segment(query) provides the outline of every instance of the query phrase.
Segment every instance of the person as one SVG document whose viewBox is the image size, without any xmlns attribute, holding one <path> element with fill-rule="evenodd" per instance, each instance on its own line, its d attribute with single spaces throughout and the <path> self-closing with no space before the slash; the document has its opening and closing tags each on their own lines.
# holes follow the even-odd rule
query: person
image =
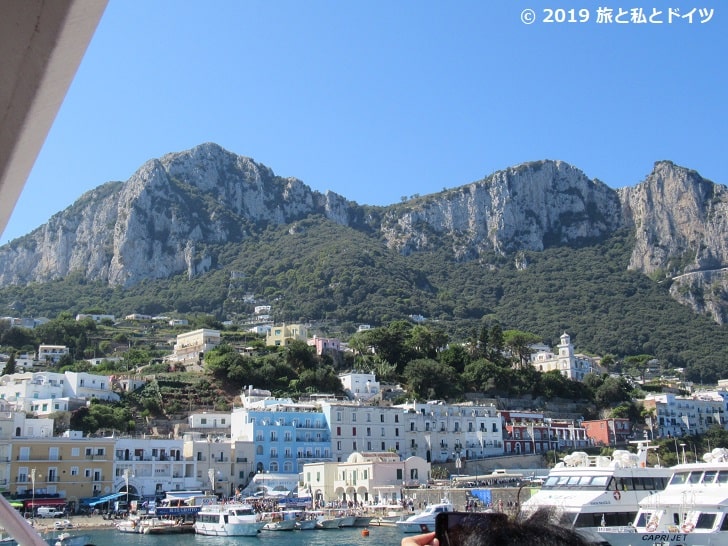
<svg viewBox="0 0 728 546">
<path fill-rule="evenodd" d="M 434 532 L 403 537 L 400 546 L 587 546 L 588 542 L 571 529 L 549 523 L 549 515 L 545 512 L 537 512 L 525 520 L 513 520 L 500 513 L 468 513 L 456 527 L 448 531 L 446 539 L 449 544 L 442 544 Z"/>
</svg>

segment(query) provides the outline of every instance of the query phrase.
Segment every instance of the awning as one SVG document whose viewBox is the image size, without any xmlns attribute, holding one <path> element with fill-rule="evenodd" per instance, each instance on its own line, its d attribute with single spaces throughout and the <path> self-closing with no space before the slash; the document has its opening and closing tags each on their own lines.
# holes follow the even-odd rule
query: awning
<svg viewBox="0 0 728 546">
<path fill-rule="evenodd" d="M 59 498 L 57 499 L 28 499 L 23 501 L 26 508 L 31 508 L 45 506 L 65 506 L 67 501 L 65 498 Z"/>
<path fill-rule="evenodd" d="M 94 506 L 98 504 L 102 504 L 126 495 L 128 493 L 124 492 L 122 493 L 116 493 L 112 494 L 102 497 L 94 499 L 89 502 L 87 502 L 88 506 Z"/>
</svg>

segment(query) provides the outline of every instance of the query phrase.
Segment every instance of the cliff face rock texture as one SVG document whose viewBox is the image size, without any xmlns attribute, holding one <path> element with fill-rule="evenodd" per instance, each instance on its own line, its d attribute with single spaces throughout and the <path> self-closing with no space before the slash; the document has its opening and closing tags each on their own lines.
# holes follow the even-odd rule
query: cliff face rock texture
<svg viewBox="0 0 728 546">
<path fill-rule="evenodd" d="M 530 162 L 500 171 L 486 179 L 386 207 L 363 207 L 334 193 L 314 191 L 298 179 L 278 177 L 267 167 L 210 143 L 148 161 L 126 182 L 109 182 L 89 192 L 35 231 L 0 248 L 0 286 L 50 281 L 77 272 L 87 279 L 123 286 L 184 273 L 192 277 L 217 266 L 211 246 L 240 242 L 268 226 L 290 224 L 315 214 L 379 238 L 387 247 L 404 255 L 446 248 L 456 260 L 473 260 L 490 253 L 522 260 L 521 250 L 539 251 L 557 245 L 586 244 L 608 237 L 620 228 L 633 229 L 635 240 L 630 266 L 660 282 L 670 282 L 673 297 L 720 322 L 725 322 L 728 305 L 728 195 L 725 187 L 706 180 L 695 172 L 666 161 L 657 162 L 652 173 L 636 186 L 614 190 L 599 181 L 587 178 L 579 169 L 559 161 Z"/>
<path fill-rule="evenodd" d="M 247 158 L 236 156 L 213 144 L 203 144 L 191 150 L 147 162 L 126 183 L 110 183 L 85 194 L 70 208 L 53 216 L 48 223 L 28 235 L 0 248 L 0 285 L 42 282 L 65 276 L 72 271 L 80 271 L 88 279 L 104 281 L 114 285 L 129 286 L 147 278 L 164 278 L 187 271 L 190 276 L 202 273 L 214 265 L 205 251 L 206 245 L 241 241 L 258 225 L 289 223 L 312 214 L 321 214 L 336 222 L 347 224 L 350 205 L 345 199 L 331 192 L 324 194 L 313 191 L 299 180 L 276 177 L 271 170 Z"/>
<path fill-rule="evenodd" d="M 708 314 L 719 323 L 725 323 L 728 303 L 728 192 L 725 186 L 715 184 L 702 178 L 698 173 L 675 165 L 667 160 L 656 163 L 652 173 L 642 182 L 634 187 L 619 190 L 624 219 L 634 228 L 635 243 L 629 268 L 641 271 L 658 281 L 671 280 L 671 296 L 690 306 L 697 312 Z"/>
<path fill-rule="evenodd" d="M 600 238 L 621 227 L 620 202 L 616 193 L 602 182 L 590 180 L 578 169 L 559 161 L 541 161 L 524 164 L 495 173 L 487 179 L 439 194 L 416 200 L 403 206 L 392 207 L 383 217 L 381 232 L 389 247 L 404 253 L 432 249 L 428 239 L 430 233 L 445 234 L 451 238 L 455 256 L 464 259 L 477 257 L 480 253 L 491 251 L 505 255 L 521 250 L 542 250 L 548 246 L 568 244 Z"/>
</svg>

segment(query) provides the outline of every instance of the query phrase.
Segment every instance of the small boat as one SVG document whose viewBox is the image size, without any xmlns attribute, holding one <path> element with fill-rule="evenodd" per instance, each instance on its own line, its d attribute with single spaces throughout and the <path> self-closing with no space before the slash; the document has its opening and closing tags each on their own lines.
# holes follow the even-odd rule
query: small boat
<svg viewBox="0 0 728 546">
<path fill-rule="evenodd" d="M 403 520 L 399 520 L 395 522 L 396 526 L 404 533 L 423 533 L 430 532 L 435 530 L 435 519 L 438 513 L 454 512 L 454 506 L 448 500 L 443 500 L 442 502 L 429 505 L 422 511 Z"/>
<path fill-rule="evenodd" d="M 337 516 L 331 511 L 316 511 L 311 513 L 315 515 L 316 521 L 316 529 L 339 529 L 341 525 L 342 518 Z"/>
<path fill-rule="evenodd" d="M 73 523 L 69 520 L 65 519 L 61 521 L 57 521 L 54 523 L 54 527 L 57 531 L 58 530 L 70 529 L 74 527 Z"/>
<path fill-rule="evenodd" d="M 84 534 L 78 535 L 74 535 L 65 532 L 58 535 L 53 542 L 54 546 L 84 546 L 90 543 L 90 536 Z"/>
<path fill-rule="evenodd" d="M 284 512 L 266 512 L 261 514 L 261 519 L 264 523 L 263 530 L 272 531 L 290 531 L 296 529 L 296 521 L 294 517 L 290 516 L 286 519 Z"/>
<path fill-rule="evenodd" d="M 176 520 L 169 519 L 151 518 L 151 519 L 143 521 L 141 525 L 141 534 L 168 534 L 191 533 L 195 533 L 194 522 L 180 519 Z"/>
<path fill-rule="evenodd" d="M 245 503 L 234 503 L 204 505 L 198 514 L 194 526 L 196 534 L 212 536 L 256 536 L 263 527 L 265 523 L 259 519 L 252 505 Z"/>
<path fill-rule="evenodd" d="M 317 528 L 317 520 L 314 518 L 304 518 L 296 521 L 296 530 L 312 530 Z"/>
<path fill-rule="evenodd" d="M 373 518 L 373 516 L 367 516 L 357 515 L 356 514 L 355 519 L 353 526 L 356 527 L 369 527 Z"/>
</svg>

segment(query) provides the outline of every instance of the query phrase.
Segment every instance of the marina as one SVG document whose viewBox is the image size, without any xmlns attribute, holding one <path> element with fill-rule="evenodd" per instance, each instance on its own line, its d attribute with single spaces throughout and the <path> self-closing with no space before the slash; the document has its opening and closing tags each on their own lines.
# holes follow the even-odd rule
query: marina
<svg viewBox="0 0 728 546">
<path fill-rule="evenodd" d="M 83 534 L 87 536 L 91 544 L 98 546 L 157 546 L 221 546 L 230 544 L 268 546 L 378 546 L 398 546 L 404 536 L 397 528 L 390 526 L 372 526 L 368 528 L 369 535 L 365 537 L 362 528 L 351 527 L 326 530 L 279 532 L 270 532 L 262 531 L 255 536 L 226 537 L 222 536 L 205 536 L 190 534 L 182 536 L 170 535 L 121 534 L 114 529 L 102 530 L 84 530 Z"/>
</svg>

